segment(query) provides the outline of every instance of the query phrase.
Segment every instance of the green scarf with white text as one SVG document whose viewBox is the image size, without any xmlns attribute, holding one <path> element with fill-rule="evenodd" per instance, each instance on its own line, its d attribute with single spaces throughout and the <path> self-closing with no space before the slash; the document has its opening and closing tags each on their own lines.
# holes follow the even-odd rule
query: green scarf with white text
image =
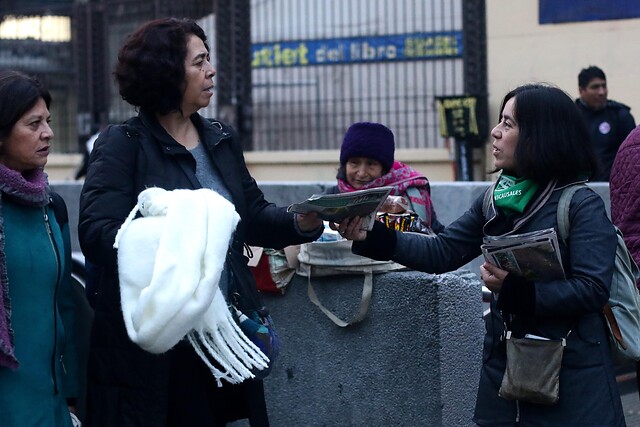
<svg viewBox="0 0 640 427">
<path fill-rule="evenodd" d="M 507 216 L 515 213 L 522 213 L 533 198 L 538 189 L 539 185 L 531 180 L 524 178 L 518 178 L 508 175 L 502 174 L 499 179 L 494 191 L 494 198 L 496 207 L 502 210 Z"/>
</svg>

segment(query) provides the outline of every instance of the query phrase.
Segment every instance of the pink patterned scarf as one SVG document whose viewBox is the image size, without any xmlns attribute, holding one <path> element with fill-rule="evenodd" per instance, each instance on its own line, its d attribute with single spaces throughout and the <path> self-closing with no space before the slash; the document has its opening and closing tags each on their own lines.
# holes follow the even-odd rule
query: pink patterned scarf
<svg viewBox="0 0 640 427">
<path fill-rule="evenodd" d="M 2 214 L 2 200 L 6 198 L 23 205 L 39 207 L 47 205 L 49 201 L 49 191 L 46 174 L 40 168 L 28 172 L 23 175 L 16 171 L 0 164 L 0 367 L 6 367 L 12 369 L 17 369 L 19 364 L 14 354 L 13 331 L 11 327 L 11 303 L 9 295 L 9 286 L 6 268 L 4 222 Z"/>
<path fill-rule="evenodd" d="M 403 196 L 408 197 L 413 206 L 422 206 L 426 212 L 426 218 L 422 218 L 430 228 L 431 226 L 431 216 L 432 208 L 430 194 L 430 187 L 428 179 L 422 174 L 411 167 L 399 161 L 395 161 L 391 169 L 387 174 L 380 177 L 363 186 L 361 189 L 375 188 L 385 186 L 392 186 L 391 195 Z M 355 191 L 356 189 L 349 184 L 345 179 L 338 178 L 338 188 L 341 193 Z M 407 194 L 406 190 L 411 187 L 416 187 L 419 191 L 421 197 L 412 197 Z"/>
</svg>

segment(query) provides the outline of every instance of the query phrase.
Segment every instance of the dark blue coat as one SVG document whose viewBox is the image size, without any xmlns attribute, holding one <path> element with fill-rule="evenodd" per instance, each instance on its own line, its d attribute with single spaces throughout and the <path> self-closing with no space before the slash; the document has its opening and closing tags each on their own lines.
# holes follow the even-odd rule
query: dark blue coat
<svg viewBox="0 0 640 427">
<path fill-rule="evenodd" d="M 117 231 L 136 203 L 138 194 L 147 187 L 157 186 L 168 190 L 201 188 L 195 174 L 195 160 L 191 154 L 166 133 L 153 116 L 143 111 L 124 125 L 112 126 L 102 132 L 94 147 L 80 201 L 79 240 L 85 257 L 103 271 L 98 286 L 89 360 L 87 407 L 89 425 L 122 426 L 163 426 L 169 423 L 167 415 L 176 396 L 192 403 L 193 411 L 210 411 L 208 398 L 219 391 L 215 386 L 213 376 L 188 344 L 180 343 L 166 354 L 154 355 L 143 351 L 128 339 L 121 313 L 115 251 L 112 246 Z M 194 113 L 192 119 L 211 158 L 230 194 L 241 219 L 234 236 L 233 247 L 241 252 L 243 244 L 279 248 L 316 239 L 322 231 L 322 226 L 314 236 L 301 236 L 296 230 L 293 214 L 266 201 L 247 169 L 240 145 L 229 128 L 217 122 L 211 122 Z M 251 409 L 241 395 L 222 403 L 216 415 L 223 419 L 247 418 Z M 186 425 L 191 423 L 188 418 L 181 418 Z M 185 417 L 193 414 L 178 414 Z"/>
<path fill-rule="evenodd" d="M 609 181 L 612 166 L 618 150 L 620 146 L 627 136 L 635 127 L 635 121 L 630 112 L 630 107 L 615 101 L 609 100 L 604 108 L 600 110 L 595 110 L 588 108 L 580 99 L 576 99 L 576 103 L 584 119 L 593 143 L 595 153 L 599 163 L 599 169 L 596 174 L 592 177 L 591 181 Z"/>
<path fill-rule="evenodd" d="M 530 294 L 518 294 L 518 301 L 501 301 L 506 306 L 516 307 L 510 313 L 518 312 L 513 321 L 514 329 L 558 339 L 564 337 L 571 330 L 563 356 L 560 378 L 560 399 L 553 407 L 504 400 L 497 395 L 506 365 L 506 348 L 502 336 L 504 332 L 504 320 L 494 299 L 491 303 L 491 314 L 487 316 L 482 365 L 474 418 L 474 422 L 481 426 L 513 427 L 519 410 L 520 426 L 625 426 L 624 418 L 610 353 L 607 328 L 601 311 L 607 301 L 614 265 L 616 234 L 608 218 L 601 198 L 588 187 L 575 193 L 570 206 L 570 235 L 567 247 L 561 245 L 561 253 L 567 279 L 542 282 L 529 282 Z M 379 227 L 374 228 L 365 241 L 353 243 L 353 252 L 379 259 L 389 258 L 411 268 L 432 273 L 440 273 L 457 269 L 481 254 L 480 245 L 485 234 L 502 234 L 511 230 L 514 218 L 496 217 L 486 225 L 481 195 L 468 211 L 435 238 L 427 238 L 414 234 L 405 234 Z M 556 188 L 542 208 L 518 229 L 518 233 L 557 227 L 556 214 L 561 188 Z M 504 284 L 502 293 L 506 294 L 507 279 Z M 516 287 L 522 283 L 510 283 Z"/>
</svg>

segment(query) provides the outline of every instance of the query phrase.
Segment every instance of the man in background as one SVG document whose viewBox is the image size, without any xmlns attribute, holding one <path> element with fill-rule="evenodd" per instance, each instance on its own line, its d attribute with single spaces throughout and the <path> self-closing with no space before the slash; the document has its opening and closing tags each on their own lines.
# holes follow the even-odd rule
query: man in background
<svg viewBox="0 0 640 427">
<path fill-rule="evenodd" d="M 590 66 L 581 70 L 578 77 L 579 90 L 580 98 L 575 100 L 584 118 L 589 130 L 597 157 L 600 163 L 600 168 L 590 181 L 609 181 L 610 174 L 612 165 L 619 147 L 627 136 L 635 127 L 635 121 L 630 112 L 630 107 L 618 102 L 607 99 L 608 93 L 605 73 L 601 69 L 595 66 Z"/>
</svg>

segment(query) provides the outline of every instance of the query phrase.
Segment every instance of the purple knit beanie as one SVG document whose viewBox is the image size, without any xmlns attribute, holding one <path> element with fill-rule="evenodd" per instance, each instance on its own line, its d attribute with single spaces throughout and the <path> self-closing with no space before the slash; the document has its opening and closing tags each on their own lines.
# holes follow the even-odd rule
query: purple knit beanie
<svg viewBox="0 0 640 427">
<path fill-rule="evenodd" d="M 390 170 L 394 162 L 394 136 L 391 130 L 382 124 L 367 122 L 360 122 L 351 125 L 345 135 L 341 146 L 340 159 L 340 164 L 344 166 L 349 158 L 358 157 L 365 157 L 372 158 L 380 162 L 385 170 Z"/>
</svg>

